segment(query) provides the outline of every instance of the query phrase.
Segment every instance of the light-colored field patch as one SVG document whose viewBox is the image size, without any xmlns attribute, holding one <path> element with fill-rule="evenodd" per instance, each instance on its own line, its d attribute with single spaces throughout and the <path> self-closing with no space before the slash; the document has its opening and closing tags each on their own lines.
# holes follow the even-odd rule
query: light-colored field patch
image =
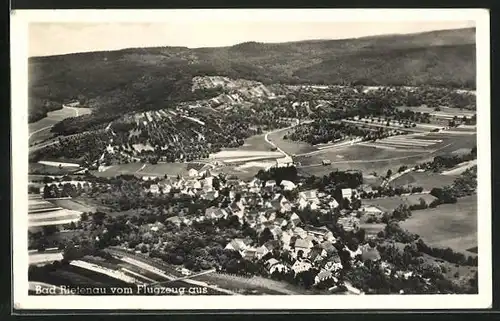
<svg viewBox="0 0 500 321">
<path fill-rule="evenodd" d="M 63 255 L 62 252 L 50 253 L 37 252 L 33 253 L 29 253 L 29 264 L 35 264 L 46 263 L 55 261 L 59 261 L 63 259 Z"/>
<path fill-rule="evenodd" d="M 410 194 L 412 195 L 400 196 L 388 197 L 373 199 L 365 199 L 362 201 L 363 205 L 371 205 L 379 207 L 387 211 L 391 211 L 403 204 L 408 205 L 412 205 L 419 204 L 422 197 L 428 205 L 436 198 L 429 194 Z"/>
<path fill-rule="evenodd" d="M 235 158 L 224 159 L 224 162 L 227 163 L 232 163 L 249 162 L 263 160 L 273 159 L 280 158 L 280 156 L 255 156 L 251 157 L 247 157 Z"/>
<path fill-rule="evenodd" d="M 137 144 L 133 144 L 132 146 L 137 152 L 146 151 L 154 151 L 154 147 L 150 146 L 152 145 Z"/>
<path fill-rule="evenodd" d="M 156 164 L 145 164 L 146 166 L 142 168 L 134 174 L 141 175 L 164 176 L 164 175 L 171 176 L 182 175 L 187 173 L 189 164 L 185 163 L 160 163 Z M 202 167 L 202 165 L 198 167 Z"/>
<path fill-rule="evenodd" d="M 62 218 L 67 219 L 75 217 L 75 218 L 79 218 L 81 212 L 72 210 L 64 209 L 60 209 L 62 210 L 56 210 L 49 212 L 47 212 L 31 214 L 28 216 L 30 222 L 36 222 L 45 220 L 50 221 L 48 220 L 53 220 L 58 218 Z"/>
<path fill-rule="evenodd" d="M 113 270 L 99 266 L 98 265 L 83 261 L 75 260 L 74 260 L 70 262 L 71 265 L 79 267 L 87 270 L 106 275 L 115 279 L 123 281 L 129 283 L 141 283 L 136 280 L 136 279 L 129 276 L 119 271 Z"/>
<path fill-rule="evenodd" d="M 405 221 L 400 223 L 401 226 L 411 232 L 418 234 L 427 244 L 438 247 L 450 247 L 457 251 L 465 251 L 477 245 L 477 196 L 473 195 L 458 199 L 458 202 L 454 204 L 447 204 L 441 205 L 433 209 L 414 211 L 411 217 Z"/>
<path fill-rule="evenodd" d="M 37 163 L 44 165 L 58 167 L 70 167 L 77 168 L 81 165 L 74 163 L 58 162 L 50 161 L 40 161 Z"/>
<path fill-rule="evenodd" d="M 453 169 L 446 171 L 444 171 L 440 174 L 450 176 L 448 175 L 453 175 L 453 176 L 462 174 L 463 172 L 472 167 L 477 165 L 477 159 L 475 160 L 470 161 L 460 164 Z"/>
<path fill-rule="evenodd" d="M 261 158 L 268 157 L 266 158 L 279 157 L 284 156 L 278 152 L 266 151 L 234 150 L 225 150 L 219 152 L 215 154 L 211 154 L 210 157 L 212 159 L 217 159 L 226 161 L 232 159 L 238 159 L 256 157 Z"/>
<path fill-rule="evenodd" d="M 266 169 L 275 164 L 275 162 L 264 162 L 252 161 L 238 166 L 237 168 L 242 169 L 253 168 L 253 167 L 257 168 L 261 168 Z"/>
<path fill-rule="evenodd" d="M 92 174 L 98 177 L 112 177 L 120 175 L 131 175 L 133 174 L 141 168 L 144 164 L 142 163 L 128 163 L 130 164 L 125 164 L 115 165 L 109 166 L 105 171 L 99 172 L 101 171 L 96 171 L 92 172 Z"/>
</svg>

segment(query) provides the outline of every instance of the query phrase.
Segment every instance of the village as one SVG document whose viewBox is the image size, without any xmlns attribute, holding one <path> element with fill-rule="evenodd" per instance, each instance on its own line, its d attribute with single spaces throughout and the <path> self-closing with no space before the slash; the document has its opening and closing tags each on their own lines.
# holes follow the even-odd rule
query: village
<svg viewBox="0 0 500 321">
<path fill-rule="evenodd" d="M 340 188 L 338 194 L 320 191 L 316 188 L 308 188 L 303 180 L 294 184 L 291 180 L 259 179 L 243 180 L 233 176 L 214 173 L 209 169 L 198 171 L 192 167 L 185 176 L 169 177 L 143 176 L 138 178 L 145 198 L 158 199 L 166 198 L 183 200 L 184 204 L 206 204 L 194 212 L 181 209 L 178 215 L 172 214 L 164 220 L 147 221 L 127 218 L 125 224 L 142 237 L 132 242 L 118 235 L 112 243 L 127 252 L 144 255 L 163 252 L 163 247 L 169 243 L 164 237 L 166 232 L 175 233 L 174 227 L 180 231 L 189 227 L 209 225 L 222 230 L 226 225 L 252 231 L 247 236 L 225 239 L 224 252 L 238 253 L 242 261 L 258 265 L 265 275 L 275 280 L 300 279 L 300 283 L 307 288 L 326 288 L 327 292 L 342 289 L 350 294 L 363 294 L 363 290 L 355 287 L 345 276 L 344 265 L 348 265 L 348 269 L 364 269 L 366 264 L 378 266 L 381 272 L 388 277 L 406 280 L 412 277 L 423 278 L 413 269 L 398 268 L 382 256 L 378 249 L 381 244 L 393 242 L 382 232 L 365 233 L 366 222 L 383 220 L 389 213 L 380 207 L 364 204 L 361 196 L 365 197 L 368 193 L 373 194 L 374 190 L 366 184 L 360 184 L 355 188 Z M 41 191 L 46 198 L 62 196 L 53 190 L 71 190 L 70 185 L 84 194 L 95 187 L 106 191 L 110 189 L 110 184 L 84 182 L 72 180 L 45 184 Z M 227 266 L 200 264 L 193 270 L 215 267 L 220 272 L 251 276 L 253 272 L 232 269 Z M 82 219 L 78 222 L 73 219 L 72 229 L 92 229 L 92 221 Z M 277 161 L 272 171 L 286 171 L 293 168 L 293 164 L 287 164 Z M 107 228 L 94 235 L 97 240 L 106 238 Z M 190 275 L 196 272 L 188 268 L 181 268 L 182 274 Z M 362 175 L 355 171 L 348 171 L 346 175 Z M 68 222 L 61 222 L 67 228 Z"/>
</svg>

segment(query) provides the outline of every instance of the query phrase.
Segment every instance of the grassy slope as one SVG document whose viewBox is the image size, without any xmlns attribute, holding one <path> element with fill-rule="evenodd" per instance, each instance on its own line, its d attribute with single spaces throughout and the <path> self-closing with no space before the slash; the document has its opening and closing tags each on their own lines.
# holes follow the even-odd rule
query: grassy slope
<svg viewBox="0 0 500 321">
<path fill-rule="evenodd" d="M 458 199 L 457 204 L 447 204 L 441 205 L 436 208 L 416 211 L 413 211 L 412 216 L 404 222 L 401 222 L 401 226 L 411 232 L 419 234 L 428 244 L 438 247 L 450 247 L 455 250 L 460 251 L 465 251 L 477 245 L 477 196 L 473 195 Z"/>
<path fill-rule="evenodd" d="M 147 48 L 30 58 L 29 63 L 30 114 L 32 120 L 64 102 L 79 99 L 87 106 L 100 109 L 101 113 L 121 113 L 125 110 L 162 108 L 173 102 L 193 98 L 190 89 L 192 75 L 225 75 L 236 78 L 247 78 L 265 82 L 314 83 L 324 83 L 333 84 L 359 82 L 370 84 L 404 84 L 411 85 L 426 84 L 474 87 L 475 83 L 475 29 L 459 29 L 408 35 L 394 35 L 342 40 L 325 40 L 296 42 L 276 44 L 244 43 L 230 47 L 189 49 L 180 47 Z"/>
</svg>

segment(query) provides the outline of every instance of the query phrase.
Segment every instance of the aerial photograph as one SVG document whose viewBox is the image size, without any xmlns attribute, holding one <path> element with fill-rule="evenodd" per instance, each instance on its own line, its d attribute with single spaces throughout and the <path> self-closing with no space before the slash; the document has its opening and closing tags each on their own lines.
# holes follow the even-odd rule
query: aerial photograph
<svg viewBox="0 0 500 321">
<path fill-rule="evenodd" d="M 28 249 L 29 295 L 270 295 L 478 294 L 478 229 L 476 111 L 476 27 L 474 21 L 425 21 L 409 22 L 281 22 L 176 22 L 162 23 L 38 22 L 29 24 L 28 87 L 29 164 L 28 181 Z"/>
</svg>

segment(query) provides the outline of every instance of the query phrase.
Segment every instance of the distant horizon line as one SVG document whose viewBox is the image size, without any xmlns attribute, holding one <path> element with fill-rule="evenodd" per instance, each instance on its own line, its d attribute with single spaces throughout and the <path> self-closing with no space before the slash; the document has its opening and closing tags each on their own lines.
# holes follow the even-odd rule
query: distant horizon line
<svg viewBox="0 0 500 321">
<path fill-rule="evenodd" d="M 118 49 L 104 50 L 94 50 L 74 52 L 51 55 L 29 56 L 28 59 L 35 58 L 56 57 L 79 54 L 94 53 L 114 52 L 127 50 L 140 49 L 167 48 L 183 48 L 191 50 L 202 49 L 229 48 L 244 44 L 251 43 L 274 45 L 282 44 L 312 42 L 331 41 L 351 40 L 364 39 L 378 37 L 403 36 L 408 35 L 414 35 L 427 34 L 436 32 L 440 32 L 476 29 L 475 25 L 474 27 L 455 28 L 443 29 L 438 29 L 426 31 L 405 33 L 394 33 L 376 34 L 357 37 L 337 38 L 328 39 L 324 38 L 298 40 L 278 42 L 265 42 L 252 40 L 236 43 L 232 45 L 212 46 L 191 47 L 185 46 L 155 46 L 133 47 L 126 47 Z"/>
</svg>

